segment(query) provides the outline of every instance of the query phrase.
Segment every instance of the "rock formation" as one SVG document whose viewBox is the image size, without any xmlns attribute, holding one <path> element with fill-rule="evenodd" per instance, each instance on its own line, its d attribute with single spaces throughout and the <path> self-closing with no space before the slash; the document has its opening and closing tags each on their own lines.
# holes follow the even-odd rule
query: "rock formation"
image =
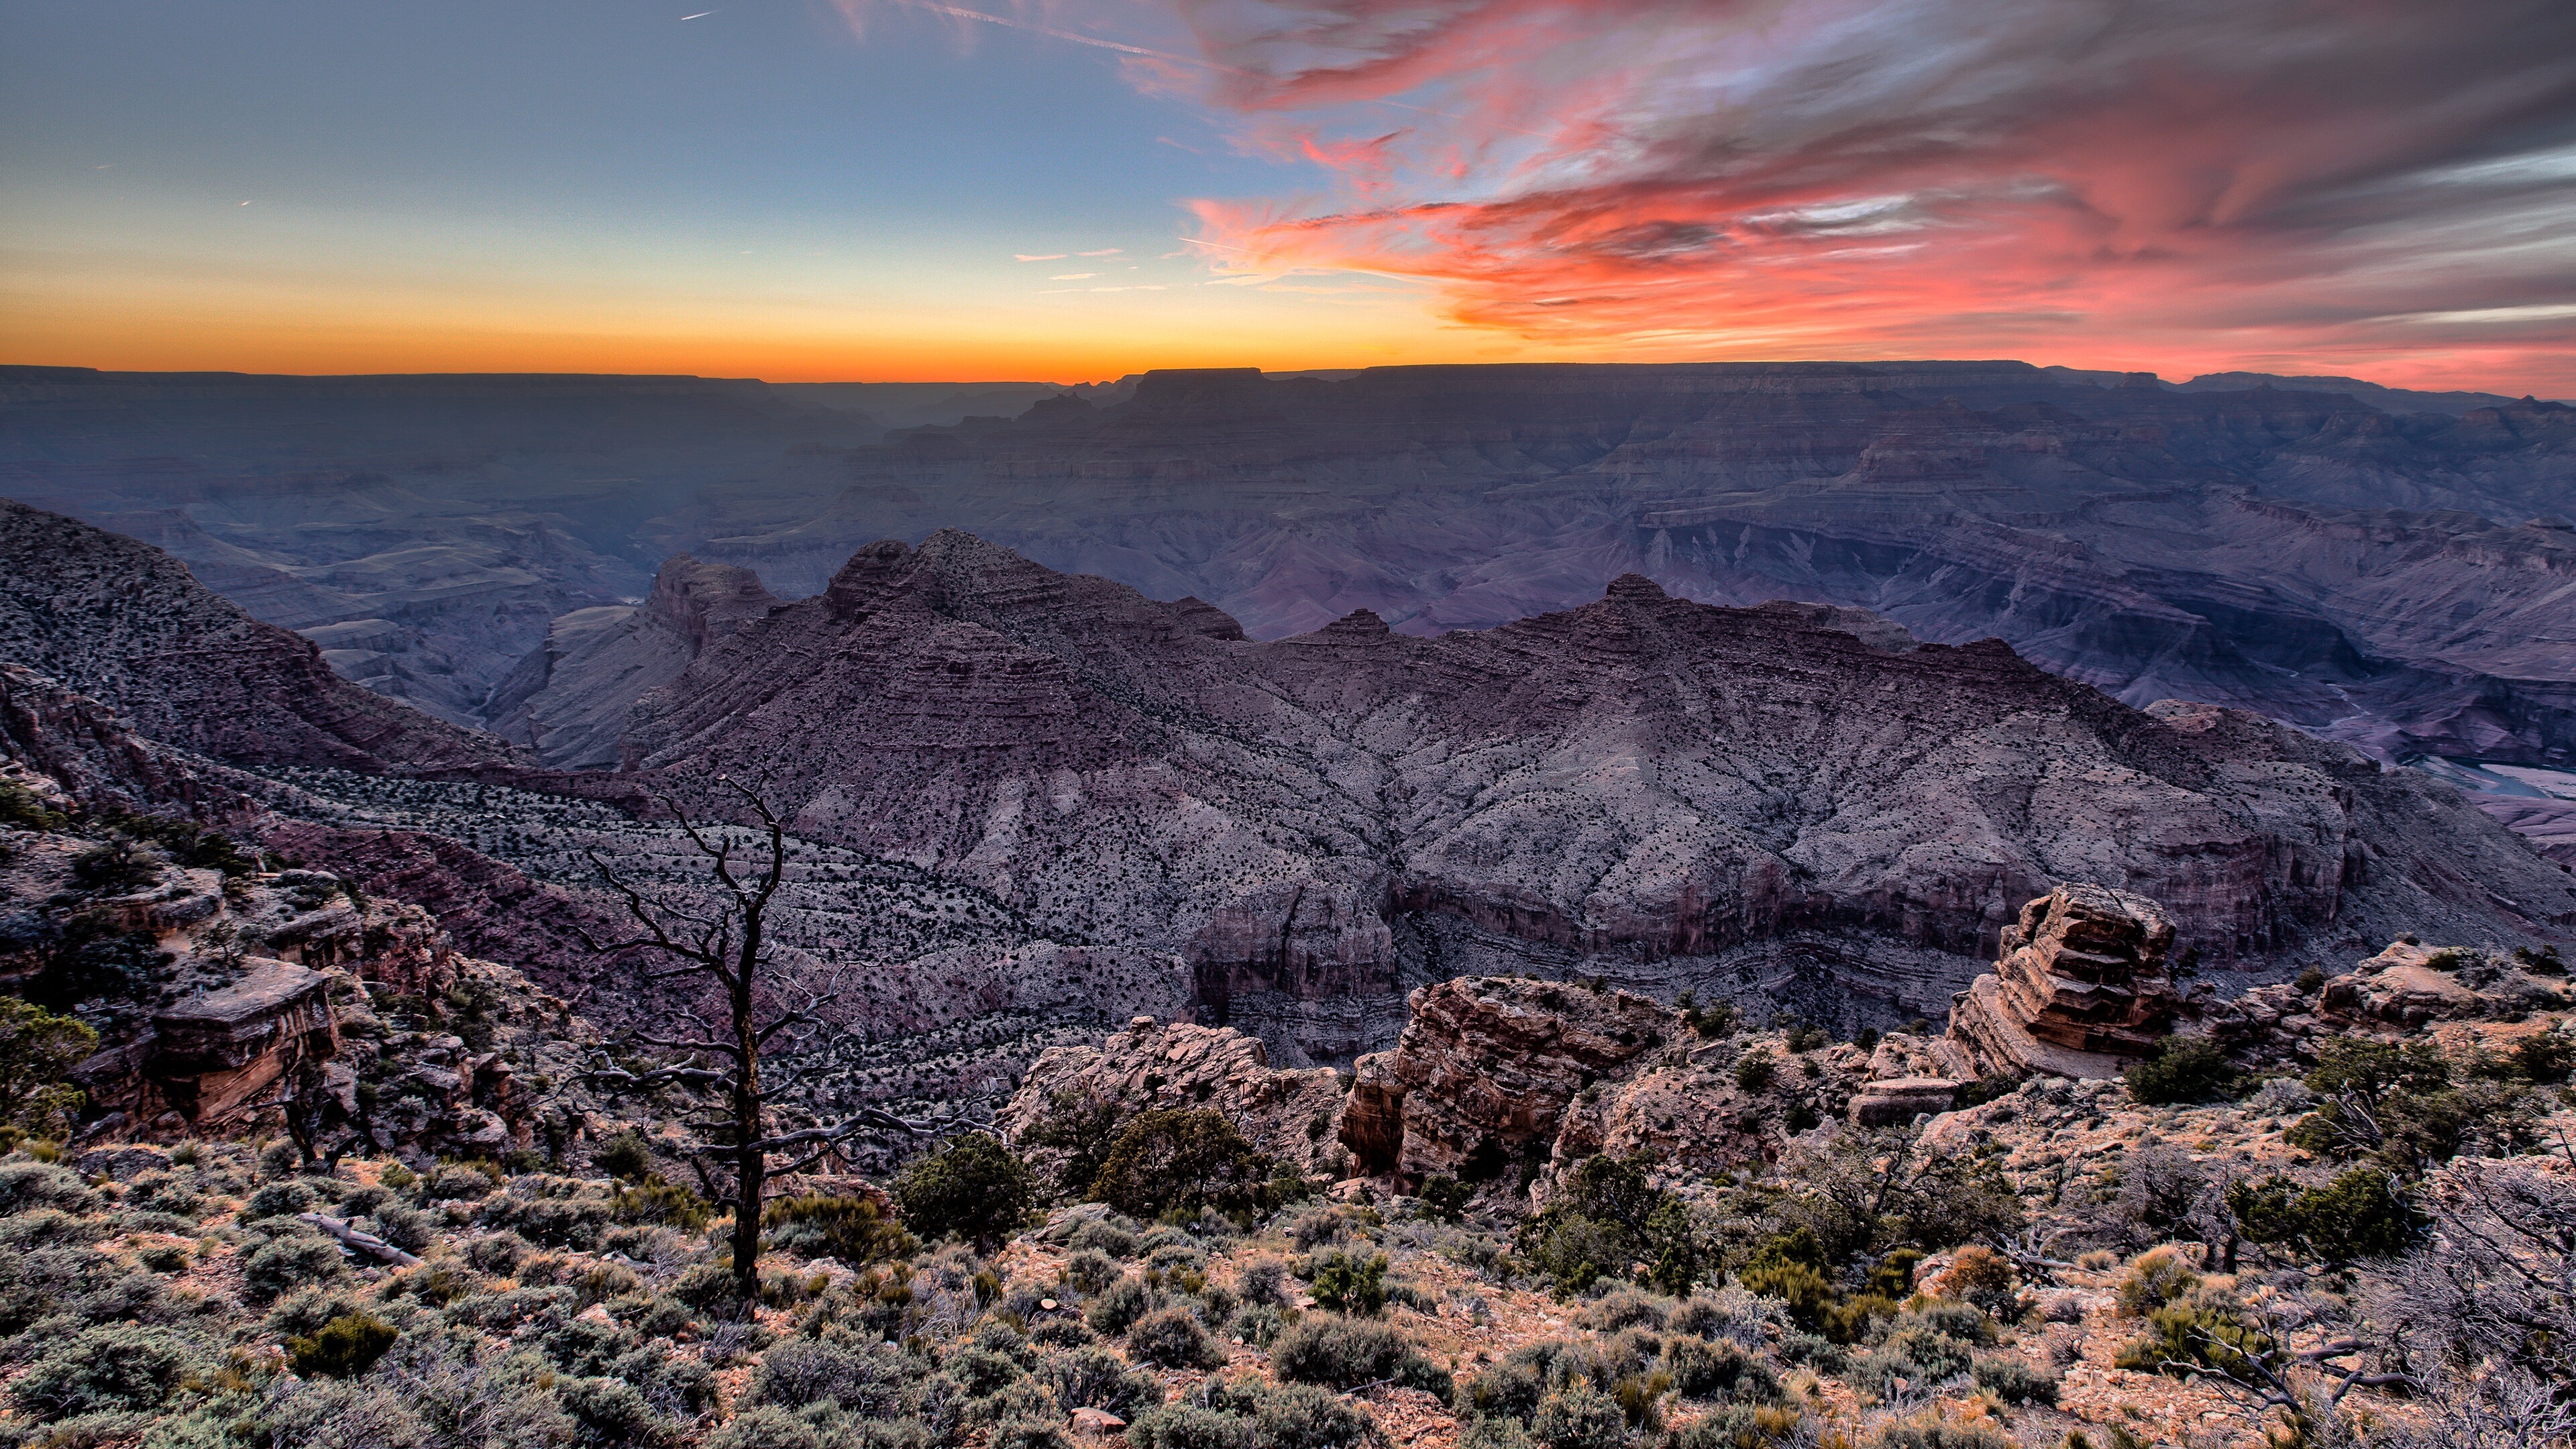
<svg viewBox="0 0 2576 1449">
<path fill-rule="evenodd" d="M 359 687 L 332 672 L 312 643 L 253 617 L 199 584 L 182 564 L 156 549 L 60 516 L 0 500 L 0 660 L 22 666 L 122 713 L 147 738 L 215 759 L 265 764 L 330 765 L 373 770 L 444 770 L 513 764 L 512 752 L 490 736 L 457 727 Z"/>
<path fill-rule="evenodd" d="M 1078 1107 L 1112 1106 L 1121 1118 L 1146 1110 L 1197 1109 L 1222 1111 L 1259 1149 L 1306 1173 L 1324 1168 L 1345 1095 L 1337 1074 L 1329 1069 L 1274 1070 L 1260 1041 L 1239 1032 L 1139 1016 L 1096 1046 L 1057 1046 L 1038 1056 L 995 1122 L 996 1130 L 1016 1141 L 1068 1103 Z M 1061 1150 L 1030 1146 L 1026 1149 L 1041 1168 L 1051 1165 Z"/>
<path fill-rule="evenodd" d="M 1978 947 L 2053 880 L 2091 880 L 2158 898 L 2206 963 L 2335 958 L 2363 937 L 2414 928 L 2524 942 L 2576 926 L 2571 882 L 2442 785 L 2237 711 L 2175 704 L 2141 712 L 2033 668 L 1999 644 L 1918 645 L 1869 615 L 1793 604 L 1729 610 L 1684 602 L 1633 576 L 1584 608 L 1484 630 L 1413 639 L 1362 613 L 1306 636 L 1263 644 L 1197 600 L 1159 604 L 1104 580 L 1058 574 L 963 534 L 941 533 L 916 550 L 890 541 L 860 551 L 825 592 L 747 623 L 638 705 L 617 789 L 676 788 L 725 772 L 766 777 L 806 835 L 972 880 L 1055 936 L 1185 955 L 1217 1020 L 1258 1031 L 1283 1063 L 1342 1059 L 1392 1042 L 1406 986 L 1447 976 L 1525 970 L 1776 1002 L 1803 990 L 1835 1021 L 1868 993 L 1882 1025 L 1931 1014 L 1975 974 Z"/>
<path fill-rule="evenodd" d="M 702 563 L 682 553 L 665 560 L 643 605 L 598 606 L 554 619 L 543 647 L 527 656 L 481 708 L 495 734 L 532 747 L 544 764 L 572 770 L 616 765 L 627 714 L 636 700 L 677 677 L 707 644 L 781 604 L 748 568 Z"/>
<path fill-rule="evenodd" d="M 1394 1051 L 1360 1059 L 1342 1137 L 1366 1171 L 1390 1172 L 1415 1182 L 1434 1173 L 1485 1182 L 1553 1147 L 1566 1107 L 1578 1093 L 1664 1043 L 1676 1024 L 1667 1007 L 1624 991 L 1597 992 L 1557 983 L 1488 978 L 1447 981 L 1413 992 L 1405 1034 Z"/>
<path fill-rule="evenodd" d="M 2150 1055 L 2169 1030 L 2178 1004 L 2164 962 L 2176 929 L 2159 904 L 2141 895 L 2091 885 L 2068 884 L 2024 905 L 2017 924 L 2003 929 L 1995 971 L 1979 977 L 1953 1000 L 1950 1035 L 1982 1071 L 2089 1078 L 2116 1075 L 2127 1063 Z"/>
<path fill-rule="evenodd" d="M 822 589 L 856 547 L 955 526 L 1158 596 L 1210 599 L 1263 639 L 1299 634 L 1363 608 L 1412 633 L 1485 626 L 1584 603 L 1624 571 L 1708 603 L 1791 598 L 1874 609 L 1938 643 L 2001 637 L 2033 661 L 2141 706 L 2167 696 L 2229 703 L 2384 750 L 2564 764 L 2576 748 L 2576 678 L 2566 650 L 2576 533 L 2550 525 L 2576 476 L 2576 408 L 2500 397 L 2396 392 L 2347 379 L 2228 374 L 2177 386 L 2145 377 L 1991 362 L 1383 367 L 1335 377 L 1160 371 L 1071 397 L 997 390 L 940 429 L 883 436 L 880 421 L 801 402 L 895 395 L 685 378 L 225 378 L 12 368 L 0 373 L 0 490 L 172 549 L 208 583 L 270 623 L 320 631 L 349 670 L 464 719 L 566 611 L 627 603 L 671 553 L 751 568 L 790 597 Z"/>
</svg>

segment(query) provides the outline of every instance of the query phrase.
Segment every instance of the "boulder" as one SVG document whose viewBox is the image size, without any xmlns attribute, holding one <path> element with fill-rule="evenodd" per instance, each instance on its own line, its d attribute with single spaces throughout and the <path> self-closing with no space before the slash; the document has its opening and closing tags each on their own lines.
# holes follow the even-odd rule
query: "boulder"
<svg viewBox="0 0 2576 1449">
<path fill-rule="evenodd" d="M 1361 1059 L 1341 1138 L 1364 1171 L 1394 1174 L 1412 1183 L 1438 1173 L 1479 1180 L 1497 1176 L 1508 1161 L 1551 1152 L 1567 1107 L 1579 1091 L 1620 1073 L 1642 1055 L 1663 1045 L 1674 1024 L 1669 1009 L 1641 995 L 1499 976 L 1457 979 L 1418 989 L 1409 996 L 1410 1020 L 1395 1051 Z"/>
<path fill-rule="evenodd" d="M 1274 1070 L 1261 1040 L 1231 1029 L 1162 1022 L 1140 1015 L 1097 1047 L 1052 1047 L 1039 1056 L 995 1121 L 997 1131 L 1015 1142 L 1049 1115 L 1059 1097 L 1114 1107 L 1118 1116 L 1159 1109 L 1213 1109 L 1224 1113 L 1258 1149 L 1310 1171 L 1332 1144 L 1332 1127 L 1341 1107 L 1342 1083 L 1331 1069 Z M 1034 1152 L 1043 1164 L 1047 1150 Z"/>
<path fill-rule="evenodd" d="M 2179 1003 L 2163 964 L 2174 937 L 2174 925 L 2156 901 L 2098 885 L 2064 884 L 2024 906 L 2017 924 L 2003 929 L 1997 966 L 1954 997 L 1950 1036 L 1982 1072 L 2040 1073 L 2081 1078 L 2114 1076 L 2129 1062 L 2144 1058 L 2169 1031 Z"/>
</svg>

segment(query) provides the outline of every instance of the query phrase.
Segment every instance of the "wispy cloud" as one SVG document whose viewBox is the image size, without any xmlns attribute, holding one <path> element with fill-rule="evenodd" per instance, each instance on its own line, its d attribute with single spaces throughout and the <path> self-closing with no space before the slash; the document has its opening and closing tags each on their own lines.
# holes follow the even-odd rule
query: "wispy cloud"
<svg viewBox="0 0 2576 1449">
<path fill-rule="evenodd" d="M 1410 279 L 1433 290 L 1451 321 L 1546 341 L 1651 350 L 1877 353 L 2292 354 L 2325 360 L 2445 357 L 2507 368 L 2544 356 L 2576 383 L 2576 346 L 2556 309 L 2576 301 L 2576 15 L 2566 0 L 2458 0 L 2440 8 L 2391 0 L 1408 0 L 1170 0 L 1211 61 L 1203 94 L 1242 117 L 1247 148 L 1325 169 L 1340 191 L 1324 198 L 1194 202 L 1199 240 L 1221 273 L 1259 281 L 1334 270 Z M 1413 117 L 1392 133 L 1352 105 L 1400 103 Z"/>
<path fill-rule="evenodd" d="M 1084 280 L 1096 277 L 1101 274 L 1094 272 L 1081 272 L 1069 274 L 1059 274 L 1049 277 L 1050 280 L 1061 281 Z"/>
<path fill-rule="evenodd" d="M 1023 263 L 1051 261 L 1068 259 L 1071 254 L 1061 253 L 1052 254 L 1014 254 L 1014 260 Z"/>
</svg>

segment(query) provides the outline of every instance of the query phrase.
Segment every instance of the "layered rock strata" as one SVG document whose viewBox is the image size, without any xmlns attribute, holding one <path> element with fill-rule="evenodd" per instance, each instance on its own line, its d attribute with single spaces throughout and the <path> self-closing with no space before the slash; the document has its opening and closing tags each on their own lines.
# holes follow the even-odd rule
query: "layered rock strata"
<svg viewBox="0 0 2576 1449">
<path fill-rule="evenodd" d="M 1153 1109 L 1215 1110 L 1224 1113 L 1259 1149 L 1307 1173 L 1326 1167 L 1345 1096 L 1338 1075 L 1330 1069 L 1274 1070 L 1261 1042 L 1240 1032 L 1139 1016 L 1096 1046 L 1053 1046 L 1038 1057 L 994 1122 L 997 1130 L 1014 1141 L 1065 1109 L 1112 1108 L 1119 1119 Z M 1041 1168 L 1058 1167 L 1064 1149 L 1023 1144 Z"/>
<path fill-rule="evenodd" d="M 1738 610 L 1687 603 L 1632 575 L 1586 607 L 1491 629 L 1412 639 L 1359 612 L 1308 635 L 1262 644 L 1197 600 L 1159 603 L 1101 579 L 1058 574 L 964 534 L 939 533 L 917 549 L 889 541 L 860 551 L 821 594 L 748 621 L 637 706 L 624 773 L 598 788 L 690 790 L 714 774 L 766 777 L 803 834 L 966 878 L 1061 938 L 1182 953 L 1217 1021 L 1258 1026 L 1280 1060 L 1342 1060 L 1390 1045 L 1408 987 L 1464 974 L 1608 975 L 1758 1006 L 1772 979 L 1810 971 L 1885 994 L 1881 1024 L 1932 1014 L 1976 974 L 1978 947 L 2056 880 L 2088 880 L 2155 897 L 2209 965 L 2341 957 L 2367 936 L 2420 928 L 2515 943 L 2576 929 L 2576 887 L 2448 788 L 2241 712 L 2180 704 L 2139 711 L 2033 668 L 2000 644 L 1922 645 L 1860 612 L 1781 604 Z M 1872 1019 L 1831 998 L 1818 1007 L 1847 1028 Z M 1871 963 L 1905 962 L 1905 974 L 1872 982 Z"/>
<path fill-rule="evenodd" d="M 331 671 L 312 642 L 259 620 L 201 585 L 179 561 L 151 547 L 58 515 L 0 499 L 0 662 L 16 663 L 109 706 L 149 739 L 220 760 L 268 764 L 333 765 L 366 770 L 450 770 L 520 763 L 496 738 L 446 723 L 354 684 Z"/>
<path fill-rule="evenodd" d="M 2024 905 L 2018 923 L 2000 933 L 2001 954 L 1992 973 L 1981 976 L 1953 1000 L 1950 1034 L 1983 1071 L 2085 1077 L 2115 1076 L 2126 1063 L 2150 1055 L 2171 1026 L 2178 1003 L 2164 964 L 2176 930 L 2161 906 L 2143 895 L 2072 883 Z"/>
<path fill-rule="evenodd" d="M 482 707 L 490 728 L 504 738 L 530 746 L 546 765 L 574 770 L 615 766 L 629 710 L 638 699 L 678 677 L 711 639 L 721 637 L 780 604 L 750 569 L 699 561 L 683 553 L 664 561 L 642 605 L 602 605 L 555 618 L 543 646 L 528 655 Z"/>
</svg>

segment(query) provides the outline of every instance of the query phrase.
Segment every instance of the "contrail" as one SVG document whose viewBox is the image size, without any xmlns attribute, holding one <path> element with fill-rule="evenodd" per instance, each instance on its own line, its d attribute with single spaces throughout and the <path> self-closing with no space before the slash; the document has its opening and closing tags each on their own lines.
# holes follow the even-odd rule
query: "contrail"
<svg viewBox="0 0 2576 1449">
<path fill-rule="evenodd" d="M 940 3 L 936 0 L 887 0 L 892 3 L 956 18 L 1023 30 L 1070 42 L 1191 67 L 1241 75 L 1250 73 L 1199 58 L 1117 42 L 1035 22 Z"/>
</svg>

